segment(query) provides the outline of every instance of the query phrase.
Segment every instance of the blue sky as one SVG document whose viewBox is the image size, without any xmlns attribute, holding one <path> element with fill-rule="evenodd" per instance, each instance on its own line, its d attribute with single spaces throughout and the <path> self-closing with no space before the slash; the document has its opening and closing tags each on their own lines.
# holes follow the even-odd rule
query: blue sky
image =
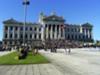
<svg viewBox="0 0 100 75">
<path fill-rule="evenodd" d="M 32 22 L 37 22 L 38 20 L 39 14 L 41 11 L 45 13 L 46 15 L 50 15 L 52 11 L 53 12 L 56 12 L 57 15 L 62 16 L 65 18 L 66 22 L 66 23 L 75 24 L 82 24 L 87 22 L 91 23 L 94 27 L 93 28 L 93 36 L 95 40 L 100 40 L 100 25 L 99 27 L 100 21 L 100 0 L 30 0 L 30 5 L 28 7 L 27 21 Z M 1 23 L 5 20 L 10 19 L 8 18 L 13 18 L 19 21 L 24 21 L 24 8 L 22 4 L 22 1 L 24 0 L 0 0 L 0 36 L 1 34 L 0 39 L 1 41 L 3 37 L 3 23 Z"/>
</svg>

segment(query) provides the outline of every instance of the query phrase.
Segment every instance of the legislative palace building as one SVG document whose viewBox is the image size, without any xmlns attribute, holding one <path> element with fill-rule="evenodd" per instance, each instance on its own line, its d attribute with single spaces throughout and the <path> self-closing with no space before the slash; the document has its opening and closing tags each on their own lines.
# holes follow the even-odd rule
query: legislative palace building
<svg viewBox="0 0 100 75">
<path fill-rule="evenodd" d="M 48 16 L 44 15 L 44 13 L 40 13 L 39 17 L 39 21 L 36 23 L 29 23 L 27 22 L 24 27 L 24 23 L 22 22 L 17 21 L 12 18 L 7 20 L 3 22 L 4 26 L 3 33 L 3 45 L 7 46 L 11 46 L 22 45 L 23 43 L 23 38 L 25 43 L 26 44 L 28 45 L 37 44 L 41 42 L 49 39 L 52 40 L 57 40 L 62 39 L 76 41 L 90 42 L 93 41 L 92 28 L 94 27 L 90 24 L 88 23 L 80 24 L 82 25 L 70 24 L 66 23 L 64 18 L 62 16 L 58 16 L 54 13 L 52 13 L 52 14 Z M 24 36 L 23 34 L 24 32 Z"/>
</svg>

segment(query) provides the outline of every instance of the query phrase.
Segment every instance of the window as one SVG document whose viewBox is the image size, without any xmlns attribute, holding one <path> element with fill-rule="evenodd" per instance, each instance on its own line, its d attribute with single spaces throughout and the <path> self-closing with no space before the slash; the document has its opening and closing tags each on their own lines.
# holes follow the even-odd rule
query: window
<svg viewBox="0 0 100 75">
<path fill-rule="evenodd" d="M 8 28 L 9 27 L 5 26 L 5 30 L 8 30 Z"/>
<path fill-rule="evenodd" d="M 14 42 L 16 46 L 17 42 L 17 41 Z"/>
<path fill-rule="evenodd" d="M 32 34 L 30 34 L 30 39 L 32 39 Z"/>
<path fill-rule="evenodd" d="M 36 33 L 34 36 L 35 40 L 37 37 Z"/>
<path fill-rule="evenodd" d="M 47 24 L 44 26 L 47 27 Z"/>
<path fill-rule="evenodd" d="M 7 32 L 5 35 L 5 38 L 7 38 Z"/>
<path fill-rule="evenodd" d="M 75 32 L 77 32 L 77 29 L 75 27 Z"/>
<path fill-rule="evenodd" d="M 20 39 L 24 38 L 23 37 L 22 33 L 21 35 L 20 33 Z"/>
<path fill-rule="evenodd" d="M 21 32 L 23 29 L 23 27 L 20 27 Z"/>
<path fill-rule="evenodd" d="M 41 34 L 39 34 L 39 39 L 41 39 Z"/>
<path fill-rule="evenodd" d="M 68 33 L 69 32 L 69 28 L 67 28 Z"/>
<path fill-rule="evenodd" d="M 16 32 L 18 29 L 18 27 L 15 27 Z"/>
<path fill-rule="evenodd" d="M 77 35 L 75 35 L 75 39 L 77 40 Z"/>
<path fill-rule="evenodd" d="M 73 29 L 70 30 L 73 32 Z"/>
<path fill-rule="evenodd" d="M 32 31 L 32 27 L 30 27 L 30 31 Z"/>
<path fill-rule="evenodd" d="M 20 44 L 24 43 L 22 42 L 24 41 L 20 41 Z"/>
<path fill-rule="evenodd" d="M 5 44 L 7 44 L 6 40 L 4 43 Z"/>
<path fill-rule="evenodd" d="M 57 31 L 59 31 L 59 25 L 57 25 Z"/>
<path fill-rule="evenodd" d="M 71 37 L 72 41 L 74 39 L 73 35 L 72 33 Z"/>
<path fill-rule="evenodd" d="M 26 33 L 25 35 L 25 39 L 29 38 L 28 37 Z"/>
<path fill-rule="evenodd" d="M 88 32 L 88 29 L 86 29 L 86 32 Z"/>
<path fill-rule="evenodd" d="M 69 40 L 70 39 L 70 35 L 68 33 L 67 39 Z"/>
<path fill-rule="evenodd" d="M 10 38 L 12 38 L 12 34 L 10 34 Z"/>
<path fill-rule="evenodd" d="M 90 35 L 90 39 L 92 39 L 92 35 Z"/>
<path fill-rule="evenodd" d="M 28 29 L 28 27 L 25 27 L 26 32 Z"/>
<path fill-rule="evenodd" d="M 79 35 L 79 41 L 81 39 L 81 35 Z"/>
<path fill-rule="evenodd" d="M 85 36 L 83 34 L 83 39 L 85 39 Z"/>
<path fill-rule="evenodd" d="M 10 28 L 10 31 L 14 30 L 13 29 L 12 25 Z"/>
<path fill-rule="evenodd" d="M 12 41 L 10 41 L 10 44 L 12 44 Z"/>
<path fill-rule="evenodd" d="M 88 39 L 88 35 L 86 35 L 86 39 Z"/>
<path fill-rule="evenodd" d="M 15 38 L 17 38 L 17 34 L 15 34 Z"/>
<path fill-rule="evenodd" d="M 41 28 L 39 28 L 39 33 L 41 30 Z"/>
<path fill-rule="evenodd" d="M 34 31 L 37 31 L 37 28 L 35 26 Z"/>
</svg>

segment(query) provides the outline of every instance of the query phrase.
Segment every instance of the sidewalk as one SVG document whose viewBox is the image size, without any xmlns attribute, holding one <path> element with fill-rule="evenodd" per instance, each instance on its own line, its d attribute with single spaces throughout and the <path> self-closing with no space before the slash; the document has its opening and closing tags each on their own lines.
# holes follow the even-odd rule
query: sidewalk
<svg viewBox="0 0 100 75">
<path fill-rule="evenodd" d="M 66 54 L 64 50 L 62 50 L 60 51 L 59 49 L 58 53 L 51 53 L 48 51 L 49 52 L 41 51 L 41 53 L 45 56 L 50 60 L 51 60 L 52 64 L 56 66 L 60 72 L 64 74 L 65 75 L 100 75 L 100 61 L 99 63 L 100 59 L 100 54 L 99 50 L 97 53 L 97 51 L 95 52 L 90 50 L 92 48 L 88 48 L 89 50 L 85 50 L 85 47 L 84 49 L 80 50 L 82 49 L 72 49 L 71 54 Z"/>
<path fill-rule="evenodd" d="M 51 64 L 38 64 L 34 65 L 16 65 L 12 66 L 8 65 L 9 66 L 5 65 L 7 66 L 0 66 L 0 75 L 64 75 L 58 70 L 57 70 L 55 66 Z"/>
</svg>

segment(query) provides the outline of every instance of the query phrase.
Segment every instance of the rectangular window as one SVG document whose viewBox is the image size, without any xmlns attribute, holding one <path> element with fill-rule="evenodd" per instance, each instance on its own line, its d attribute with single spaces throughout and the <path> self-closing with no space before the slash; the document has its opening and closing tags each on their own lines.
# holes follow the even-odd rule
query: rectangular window
<svg viewBox="0 0 100 75">
<path fill-rule="evenodd" d="M 4 43 L 5 44 L 7 44 L 6 40 Z"/>
<path fill-rule="evenodd" d="M 20 35 L 20 39 L 23 39 L 23 35 L 21 33 Z"/>
<path fill-rule="evenodd" d="M 27 33 L 26 35 L 25 33 L 25 39 L 29 38 L 28 37 Z"/>
<path fill-rule="evenodd" d="M 5 35 L 5 38 L 7 38 L 7 32 Z"/>
<path fill-rule="evenodd" d="M 69 32 L 69 28 L 67 28 L 68 33 Z"/>
<path fill-rule="evenodd" d="M 17 34 L 15 34 L 15 38 L 17 38 Z"/>
<path fill-rule="evenodd" d="M 8 28 L 9 27 L 5 26 L 5 30 L 8 30 Z"/>
<path fill-rule="evenodd" d="M 28 27 L 25 27 L 26 32 L 28 29 Z"/>
<path fill-rule="evenodd" d="M 47 24 L 44 26 L 47 27 Z"/>
<path fill-rule="evenodd" d="M 14 30 L 13 29 L 12 25 L 10 28 L 10 31 Z"/>
<path fill-rule="evenodd" d="M 39 34 L 39 39 L 41 39 L 41 34 Z"/>
<path fill-rule="evenodd" d="M 30 31 L 32 31 L 32 27 L 30 27 Z"/>
<path fill-rule="evenodd" d="M 34 31 L 37 31 L 37 28 L 35 26 Z"/>
<path fill-rule="evenodd" d="M 20 27 L 20 30 L 23 31 L 23 27 Z"/>
<path fill-rule="evenodd" d="M 15 27 L 16 32 L 18 29 L 18 27 Z"/>
<path fill-rule="evenodd" d="M 12 41 L 10 41 L 10 46 L 12 43 Z"/>
<path fill-rule="evenodd" d="M 10 34 L 10 38 L 12 38 L 12 34 Z"/>
<path fill-rule="evenodd" d="M 41 28 L 39 28 L 39 33 L 41 30 Z"/>
<path fill-rule="evenodd" d="M 59 25 L 57 25 L 57 33 L 59 30 Z"/>
<path fill-rule="evenodd" d="M 73 32 L 73 29 L 70 30 Z"/>
<path fill-rule="evenodd" d="M 32 39 L 32 34 L 30 34 L 30 39 Z"/>
<path fill-rule="evenodd" d="M 35 40 L 37 38 L 37 34 L 35 34 L 34 36 Z"/>
</svg>

